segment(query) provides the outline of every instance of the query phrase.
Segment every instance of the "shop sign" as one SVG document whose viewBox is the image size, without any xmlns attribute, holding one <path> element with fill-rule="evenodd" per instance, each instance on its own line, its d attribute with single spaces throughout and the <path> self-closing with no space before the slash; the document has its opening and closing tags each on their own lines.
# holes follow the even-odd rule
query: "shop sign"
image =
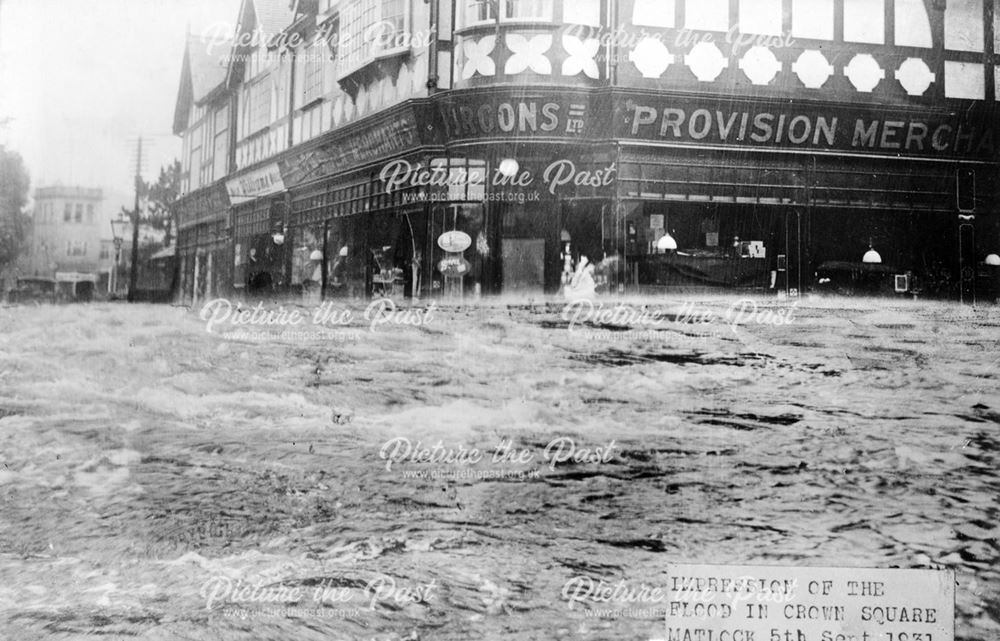
<svg viewBox="0 0 1000 641">
<path fill-rule="evenodd" d="M 461 277 L 467 274 L 471 268 L 471 263 L 459 254 L 451 254 L 438 262 L 438 269 L 444 277 L 451 278 Z"/>
<path fill-rule="evenodd" d="M 566 95 L 551 97 L 507 97 L 494 95 L 473 99 L 442 103 L 441 108 L 448 136 L 452 139 L 513 135 L 532 137 L 579 137 L 591 130 L 592 111 L 587 97 L 576 95 Z"/>
<path fill-rule="evenodd" d="M 345 135 L 281 162 L 287 184 L 296 185 L 308 180 L 319 178 L 357 167 L 382 158 L 404 152 L 421 144 L 416 116 L 411 112 L 406 112 L 362 130 Z"/>
<path fill-rule="evenodd" d="M 995 147 L 994 130 L 986 120 L 932 112 L 893 112 L 833 106 L 794 105 L 721 99 L 712 101 L 672 97 L 620 96 L 616 110 L 616 136 L 626 139 L 674 143 L 807 150 L 835 150 L 862 153 L 948 157 L 974 157 L 992 159 Z"/>
<path fill-rule="evenodd" d="M 176 206 L 178 227 L 183 229 L 189 226 L 217 216 L 224 216 L 230 204 L 228 194 L 224 186 L 214 186 L 208 189 L 201 190 L 195 194 L 183 197 Z"/>
<path fill-rule="evenodd" d="M 281 192 L 286 189 L 277 163 L 272 163 L 263 167 L 246 173 L 226 181 L 227 193 L 234 204 L 254 199 L 263 196 Z"/>
<path fill-rule="evenodd" d="M 443 233 L 437 240 L 438 245 L 443 251 L 451 253 L 462 253 L 471 246 L 472 240 L 470 236 L 464 232 L 455 230 Z"/>
</svg>

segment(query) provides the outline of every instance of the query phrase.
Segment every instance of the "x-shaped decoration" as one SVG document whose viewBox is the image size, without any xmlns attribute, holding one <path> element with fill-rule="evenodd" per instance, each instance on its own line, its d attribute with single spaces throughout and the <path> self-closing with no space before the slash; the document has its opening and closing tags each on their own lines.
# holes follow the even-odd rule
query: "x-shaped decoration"
<svg viewBox="0 0 1000 641">
<path fill-rule="evenodd" d="M 552 73 L 551 63 L 545 54 L 550 48 L 552 44 L 552 34 L 537 35 L 529 39 L 519 34 L 506 34 L 506 44 L 512 54 L 506 62 L 504 73 L 509 75 L 521 73 L 529 69 L 539 74 L 548 75 Z"/>
</svg>

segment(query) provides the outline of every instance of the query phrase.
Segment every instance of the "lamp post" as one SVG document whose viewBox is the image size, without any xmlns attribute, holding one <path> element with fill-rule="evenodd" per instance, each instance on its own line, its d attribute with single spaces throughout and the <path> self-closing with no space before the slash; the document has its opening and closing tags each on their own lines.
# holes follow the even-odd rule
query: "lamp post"
<svg viewBox="0 0 1000 641">
<path fill-rule="evenodd" d="M 121 255 L 121 249 L 123 242 L 124 235 L 128 222 L 120 212 L 118 217 L 110 221 L 112 232 L 115 251 L 114 262 L 112 270 L 112 277 L 113 285 L 111 290 L 113 294 L 117 294 L 118 286 L 118 274 Z"/>
</svg>

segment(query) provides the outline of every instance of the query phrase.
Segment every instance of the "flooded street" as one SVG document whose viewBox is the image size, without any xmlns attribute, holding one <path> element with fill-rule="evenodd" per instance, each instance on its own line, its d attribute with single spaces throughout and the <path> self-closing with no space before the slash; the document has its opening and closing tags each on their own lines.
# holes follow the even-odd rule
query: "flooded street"
<svg viewBox="0 0 1000 641">
<path fill-rule="evenodd" d="M 439 307 L 420 322 L 371 324 L 360 306 L 326 337 L 232 335 L 241 329 L 220 323 L 209 331 L 196 310 L 162 306 L 92 305 L 0 308 L 0 637 L 11 639 L 275 639 L 316 640 L 665 639 L 663 601 L 631 602 L 623 593 L 666 584 L 667 562 L 950 569 L 956 573 L 956 639 L 1000 639 L 1000 310 L 921 302 L 809 299 L 794 306 L 762 300 L 758 315 L 733 316 L 734 297 L 631 302 L 631 315 L 565 313 L 562 303 Z"/>
</svg>

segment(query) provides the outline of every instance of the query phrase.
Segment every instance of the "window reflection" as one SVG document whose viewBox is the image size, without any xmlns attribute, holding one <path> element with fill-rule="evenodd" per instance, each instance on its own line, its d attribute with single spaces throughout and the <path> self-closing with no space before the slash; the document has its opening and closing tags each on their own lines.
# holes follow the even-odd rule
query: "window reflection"
<svg viewBox="0 0 1000 641">
<path fill-rule="evenodd" d="M 932 38 L 929 20 L 923 0 L 896 0 L 894 10 L 895 28 L 894 41 L 897 46 L 932 47 Z"/>
<path fill-rule="evenodd" d="M 884 0 L 844 0 L 844 41 L 851 42 L 878 44 L 884 44 Z"/>
<path fill-rule="evenodd" d="M 739 0 L 739 28 L 742 33 L 768 35 L 782 35 L 782 0 Z"/>
<path fill-rule="evenodd" d="M 686 0 L 685 11 L 685 27 L 689 29 L 711 31 L 728 31 L 730 25 L 728 0 Z"/>
<path fill-rule="evenodd" d="M 945 48 L 950 50 L 967 51 L 982 51 L 984 44 L 983 4 L 981 0 L 948 0 L 945 16 Z"/>
<path fill-rule="evenodd" d="M 834 7 L 833 0 L 793 0 L 792 17 L 792 33 L 793 37 L 816 39 L 832 40 L 834 36 Z"/>
</svg>

